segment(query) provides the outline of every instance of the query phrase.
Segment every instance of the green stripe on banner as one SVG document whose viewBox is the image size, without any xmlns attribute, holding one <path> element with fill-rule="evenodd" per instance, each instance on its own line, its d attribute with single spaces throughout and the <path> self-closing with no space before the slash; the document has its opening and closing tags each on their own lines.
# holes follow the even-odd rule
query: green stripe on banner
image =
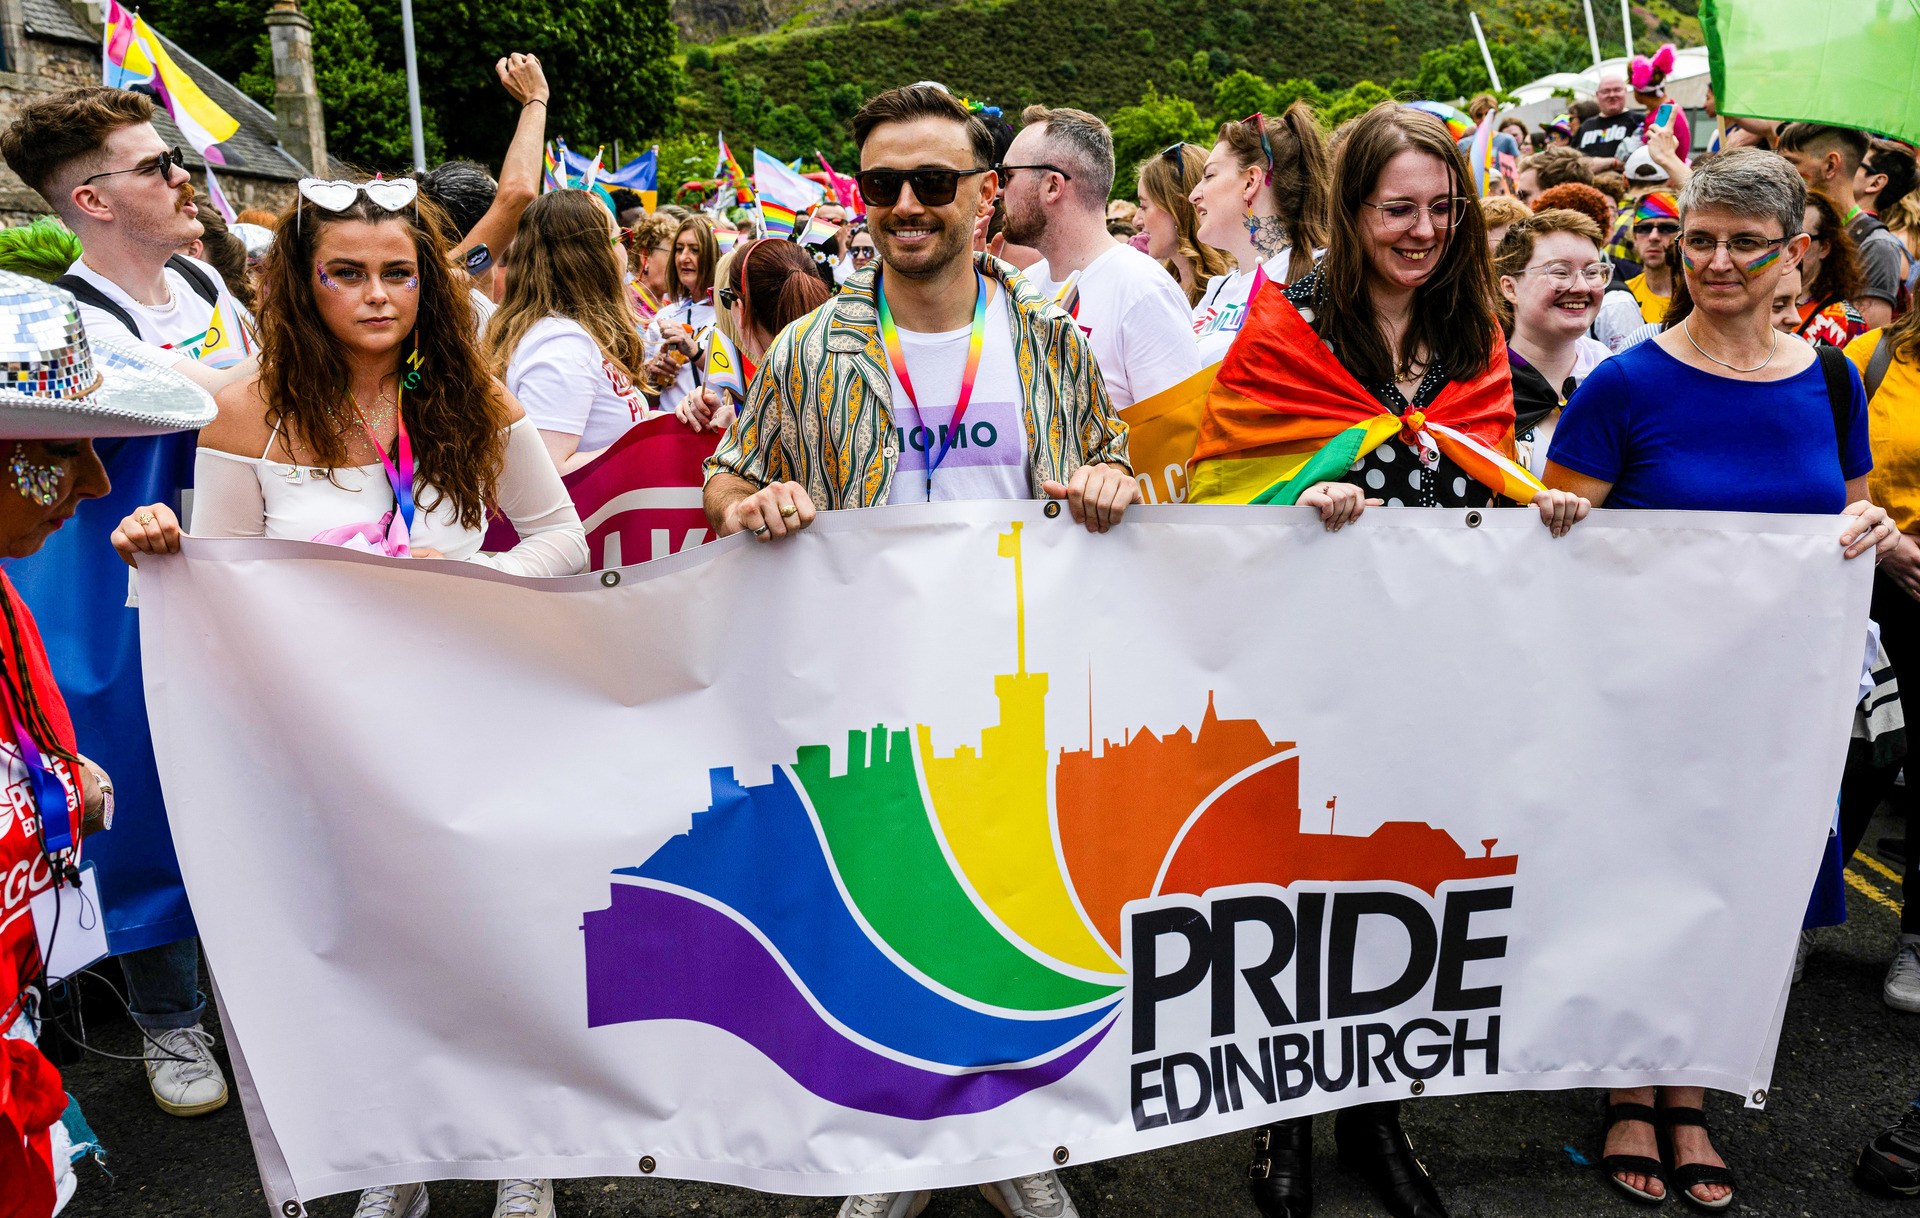
<svg viewBox="0 0 1920 1218">
<path fill-rule="evenodd" d="M 1048 1011 L 1080 1006 L 1112 995 L 1116 988 L 1062 975 L 1024 953 L 990 924 L 957 881 L 934 834 L 907 732 L 879 729 L 849 733 L 847 774 L 833 775 L 827 746 L 803 746 L 793 767 L 822 826 L 833 861 L 855 906 L 881 939 L 927 977 L 975 1001 L 1015 1010 Z"/>
<path fill-rule="evenodd" d="M 1317 483 L 1340 480 L 1366 450 L 1368 427 L 1365 423 L 1355 425 L 1335 435 L 1290 478 L 1276 483 L 1251 500 L 1252 504 L 1295 505 L 1300 494 Z"/>
<path fill-rule="evenodd" d="M 1920 5 L 1913 0 L 1702 0 L 1699 13 L 1708 46 L 1713 89 L 1720 114 L 1779 120 L 1807 120 L 1859 128 L 1911 141 L 1920 140 Z"/>
</svg>

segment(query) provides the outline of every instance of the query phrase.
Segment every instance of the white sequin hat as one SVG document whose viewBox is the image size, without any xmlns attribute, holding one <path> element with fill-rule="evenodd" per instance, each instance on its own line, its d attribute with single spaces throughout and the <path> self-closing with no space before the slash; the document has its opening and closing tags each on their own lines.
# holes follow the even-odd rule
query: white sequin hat
<svg viewBox="0 0 1920 1218">
<path fill-rule="evenodd" d="M 216 416 L 214 401 L 205 390 L 131 345 L 105 338 L 89 343 L 73 296 L 64 290 L 23 275 L 0 271 L 0 439 L 66 439 L 149 435 L 202 428 Z"/>
</svg>

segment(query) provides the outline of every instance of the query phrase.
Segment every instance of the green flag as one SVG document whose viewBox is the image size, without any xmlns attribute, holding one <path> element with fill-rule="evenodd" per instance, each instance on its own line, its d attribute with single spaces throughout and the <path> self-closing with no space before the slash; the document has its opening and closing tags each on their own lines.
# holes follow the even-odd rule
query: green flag
<svg viewBox="0 0 1920 1218">
<path fill-rule="evenodd" d="M 1702 0 L 1699 13 L 1709 48 L 1712 82 L 1718 110 L 1725 115 L 1781 120 L 1806 120 L 1858 128 L 1912 142 L 1920 139 L 1920 0 Z"/>
</svg>

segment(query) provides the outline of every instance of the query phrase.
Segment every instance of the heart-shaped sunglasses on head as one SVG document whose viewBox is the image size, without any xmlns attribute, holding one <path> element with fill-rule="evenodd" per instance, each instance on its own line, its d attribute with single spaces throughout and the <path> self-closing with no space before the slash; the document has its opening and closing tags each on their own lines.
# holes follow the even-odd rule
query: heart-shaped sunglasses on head
<svg viewBox="0 0 1920 1218">
<path fill-rule="evenodd" d="M 378 178 L 362 183 L 340 180 L 325 180 L 305 177 L 298 182 L 298 190 L 301 196 L 318 207 L 333 212 L 342 212 L 351 207 L 357 195 L 364 193 L 373 204 L 388 212 L 397 212 L 414 204 L 418 193 L 418 182 L 411 178 L 384 179 Z"/>
</svg>

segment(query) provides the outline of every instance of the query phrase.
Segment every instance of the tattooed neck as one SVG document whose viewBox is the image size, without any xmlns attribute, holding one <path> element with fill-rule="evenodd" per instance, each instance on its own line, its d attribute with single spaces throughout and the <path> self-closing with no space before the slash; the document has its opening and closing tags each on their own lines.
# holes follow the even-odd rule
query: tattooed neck
<svg viewBox="0 0 1920 1218">
<path fill-rule="evenodd" d="M 1245 218 L 1245 224 L 1260 262 L 1268 261 L 1286 248 L 1288 243 L 1285 230 L 1279 217 L 1251 215 Z"/>
</svg>

